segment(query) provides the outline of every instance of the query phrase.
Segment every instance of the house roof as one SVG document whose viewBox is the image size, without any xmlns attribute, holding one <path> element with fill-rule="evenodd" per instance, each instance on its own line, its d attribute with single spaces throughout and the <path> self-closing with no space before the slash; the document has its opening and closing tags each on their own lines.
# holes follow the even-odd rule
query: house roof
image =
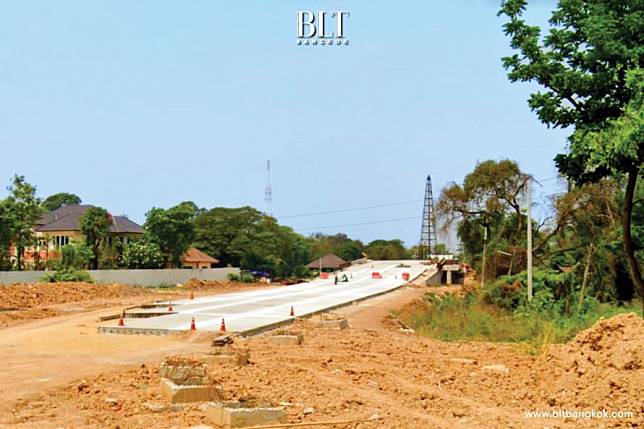
<svg viewBox="0 0 644 429">
<path fill-rule="evenodd" d="M 315 269 L 319 269 L 321 265 L 322 269 L 338 269 L 346 265 L 348 262 L 339 257 L 334 254 L 328 254 L 316 259 L 307 265 L 307 268 Z"/>
<path fill-rule="evenodd" d="M 220 261 L 214 258 L 213 258 L 204 252 L 198 249 L 194 248 L 189 248 L 184 254 L 182 259 L 185 264 L 185 262 L 196 263 L 200 262 L 205 263 L 217 263 Z"/>
<path fill-rule="evenodd" d="M 65 231 L 80 231 L 79 222 L 81 215 L 87 211 L 93 205 L 70 205 L 61 207 L 42 216 L 37 222 L 38 227 L 35 230 L 39 232 Z M 109 232 L 117 234 L 143 234 L 144 230 L 141 226 L 130 220 L 124 216 L 112 216 L 112 224 Z"/>
</svg>

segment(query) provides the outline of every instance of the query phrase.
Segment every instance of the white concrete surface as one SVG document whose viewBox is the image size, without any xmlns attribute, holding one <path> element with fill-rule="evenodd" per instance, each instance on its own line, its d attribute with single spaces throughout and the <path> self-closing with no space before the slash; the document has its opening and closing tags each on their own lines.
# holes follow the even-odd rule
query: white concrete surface
<svg viewBox="0 0 644 429">
<path fill-rule="evenodd" d="M 402 273 L 409 272 L 411 280 L 427 269 L 436 270 L 435 266 L 422 265 L 417 261 L 375 261 L 350 267 L 338 274 L 339 278 L 346 273 L 350 282 L 334 284 L 333 273 L 328 280 L 317 279 L 311 282 L 265 290 L 205 296 L 190 300 L 172 301 L 173 308 L 176 313 L 157 317 L 137 319 L 125 318 L 125 329 L 140 330 L 159 330 L 182 331 L 189 330 L 192 318 L 194 317 L 197 330 L 218 331 L 223 318 L 228 332 L 247 332 L 289 320 L 292 305 L 296 316 L 304 316 L 327 309 L 347 304 L 396 289 L 406 283 L 402 278 Z M 383 279 L 372 279 L 372 272 L 380 272 Z M 117 322 L 110 322 L 103 326 L 114 327 Z M 401 263 L 410 267 L 398 267 Z"/>
</svg>

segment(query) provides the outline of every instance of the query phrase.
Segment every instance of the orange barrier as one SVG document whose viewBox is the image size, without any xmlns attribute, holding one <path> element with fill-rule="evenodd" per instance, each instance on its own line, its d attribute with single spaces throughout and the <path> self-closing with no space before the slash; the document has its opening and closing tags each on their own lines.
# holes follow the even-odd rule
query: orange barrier
<svg viewBox="0 0 644 429">
<path fill-rule="evenodd" d="M 402 272 L 402 279 L 406 281 L 409 281 L 410 277 L 410 274 L 408 272 L 404 272 L 403 274 Z"/>
<path fill-rule="evenodd" d="M 320 279 L 329 279 L 329 273 L 328 273 L 322 272 L 324 273 L 320 273 Z"/>
<path fill-rule="evenodd" d="M 372 272 L 372 279 L 382 279 L 382 275 L 378 272 Z"/>
</svg>

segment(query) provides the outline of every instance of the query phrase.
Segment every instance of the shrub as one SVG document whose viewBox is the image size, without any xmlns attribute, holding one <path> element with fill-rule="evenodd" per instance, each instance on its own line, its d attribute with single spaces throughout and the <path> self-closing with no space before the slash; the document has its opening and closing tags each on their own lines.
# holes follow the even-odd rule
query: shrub
<svg viewBox="0 0 644 429">
<path fill-rule="evenodd" d="M 125 246 L 120 262 L 123 267 L 133 269 L 151 269 L 160 268 L 163 264 L 163 256 L 159 247 L 157 244 L 145 240 L 131 241 Z"/>
<path fill-rule="evenodd" d="M 52 272 L 49 272 L 42 276 L 39 280 L 43 282 L 82 282 L 93 283 L 94 281 L 88 271 L 82 270 L 64 269 Z"/>
<path fill-rule="evenodd" d="M 253 275 L 251 274 L 243 274 L 241 277 L 241 281 L 244 283 L 253 283 L 255 280 Z"/>
<path fill-rule="evenodd" d="M 239 282 L 241 279 L 239 274 L 234 273 L 230 273 L 227 275 L 228 279 L 229 280 L 235 282 Z"/>
<path fill-rule="evenodd" d="M 72 242 L 60 248 L 62 257 L 60 264 L 60 268 L 70 270 L 78 270 L 87 268 L 90 260 L 93 256 L 93 252 L 85 243 L 79 242 Z"/>
</svg>

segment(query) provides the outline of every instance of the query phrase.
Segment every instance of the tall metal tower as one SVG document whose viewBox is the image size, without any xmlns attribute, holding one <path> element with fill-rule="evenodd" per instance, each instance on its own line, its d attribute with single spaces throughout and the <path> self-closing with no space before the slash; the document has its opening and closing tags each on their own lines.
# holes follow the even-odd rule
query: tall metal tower
<svg viewBox="0 0 644 429">
<path fill-rule="evenodd" d="M 431 176 L 427 175 L 424 204 L 419 252 L 419 259 L 427 259 L 433 252 L 437 243 L 435 218 L 433 198 Z"/>
<path fill-rule="evenodd" d="M 270 172 L 270 159 L 267 162 L 267 184 L 265 190 L 265 202 L 266 212 L 265 214 L 272 217 L 273 216 L 272 199 L 272 190 Z"/>
</svg>

